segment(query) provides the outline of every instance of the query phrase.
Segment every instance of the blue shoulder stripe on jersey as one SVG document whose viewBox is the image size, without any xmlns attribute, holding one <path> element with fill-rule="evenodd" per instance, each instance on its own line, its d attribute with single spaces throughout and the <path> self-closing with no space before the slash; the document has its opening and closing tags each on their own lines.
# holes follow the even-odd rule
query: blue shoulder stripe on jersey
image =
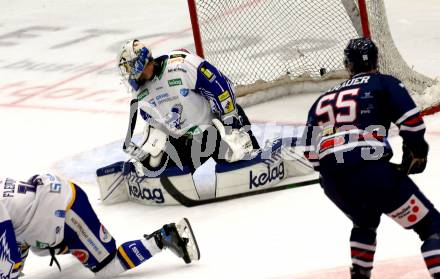
<svg viewBox="0 0 440 279">
<path fill-rule="evenodd" d="M 236 107 L 235 100 L 235 91 L 231 89 L 234 88 L 233 87 L 229 79 L 222 74 L 219 70 L 208 62 L 204 61 L 198 66 L 197 73 L 197 77 L 194 90 L 210 101 L 212 111 L 221 115 L 227 114 L 233 111 Z M 232 102 L 229 109 L 225 111 L 224 104 L 225 106 L 229 97 L 230 99 L 229 105 Z"/>
</svg>

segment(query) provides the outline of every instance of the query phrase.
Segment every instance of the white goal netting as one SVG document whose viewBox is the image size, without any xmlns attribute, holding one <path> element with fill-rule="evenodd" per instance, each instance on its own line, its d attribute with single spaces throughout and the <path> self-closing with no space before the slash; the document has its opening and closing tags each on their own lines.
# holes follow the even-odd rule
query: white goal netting
<svg viewBox="0 0 440 279">
<path fill-rule="evenodd" d="M 220 1 L 204 0 L 196 0 L 197 12 L 205 58 L 215 64 L 233 80 L 240 90 L 242 96 L 260 90 L 288 84 L 299 81 L 308 82 L 308 85 L 301 85 L 297 90 L 302 90 L 310 85 L 316 91 L 316 82 L 336 78 L 345 78 L 343 66 L 343 50 L 349 39 L 361 36 L 361 22 L 356 0 L 319 0 L 315 1 L 297 0 L 224 0 Z M 394 44 L 389 29 L 383 0 L 367 0 L 367 7 L 372 37 L 380 49 L 380 68 L 383 73 L 393 74 L 404 82 L 414 95 L 422 94 L 428 86 L 433 84 L 433 80 L 414 71 L 403 60 Z M 270 91 L 263 96 L 257 97 L 258 102 L 289 93 L 292 89 Z M 327 81 L 322 87 L 329 86 Z"/>
</svg>

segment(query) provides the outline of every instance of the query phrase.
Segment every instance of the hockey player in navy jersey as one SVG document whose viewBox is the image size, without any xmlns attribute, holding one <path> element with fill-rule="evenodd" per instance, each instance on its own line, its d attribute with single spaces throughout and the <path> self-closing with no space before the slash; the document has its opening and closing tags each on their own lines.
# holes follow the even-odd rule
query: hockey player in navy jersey
<svg viewBox="0 0 440 279">
<path fill-rule="evenodd" d="M 28 182 L 22 182 L 9 178 L 0 178 L 0 278 L 18 278 L 23 268 L 29 249 L 34 253 L 40 256 L 51 255 L 50 266 L 54 262 L 60 267 L 55 256 L 69 253 L 76 257 L 83 265 L 94 273 L 97 278 L 110 278 L 139 265 L 164 249 L 169 249 L 187 263 L 198 260 L 200 256 L 196 240 L 188 221 L 184 218 L 177 224 L 173 223 L 165 225 L 160 229 L 141 239 L 125 242 L 118 247 L 113 237 L 100 222 L 89 202 L 86 193 L 78 186 L 72 182 L 63 180 L 52 174 L 35 175 Z"/>
<path fill-rule="evenodd" d="M 251 153 L 253 149 L 259 149 L 258 143 L 250 130 L 250 123 L 243 110 L 236 102 L 236 97 L 233 84 L 227 77 L 206 60 L 185 50 L 176 50 L 153 59 L 151 51 L 138 40 L 130 40 L 125 43 L 118 55 L 117 61 L 121 77 L 132 93 L 130 125 L 124 149 L 136 162 L 142 162 L 147 169 L 158 169 L 165 163 L 166 159 L 171 158 L 168 165 L 188 166 L 192 172 L 209 158 L 231 162 L 239 161 Z M 138 110 L 145 121 L 145 128 L 144 137 L 138 145 L 130 141 L 135 124 L 136 117 Z M 167 151 L 165 142 L 171 143 Z"/>
<path fill-rule="evenodd" d="M 352 264 L 351 271 L 351 278 L 370 278 L 376 246 L 376 230 L 379 225 L 381 215 L 386 214 L 404 228 L 414 230 L 423 242 L 421 249 L 426 265 L 433 278 L 440 278 L 440 214 L 407 175 L 423 172 L 427 163 L 428 145 L 424 138 L 425 126 L 420 112 L 402 82 L 392 76 L 381 74 L 378 70 L 378 49 L 370 39 L 361 38 L 351 40 L 344 51 L 344 64 L 350 75 L 350 79 L 329 90 L 318 98 L 309 111 L 307 126 L 307 139 L 310 149 L 305 154 L 320 174 L 320 183 L 326 195 L 354 222 L 350 238 Z M 389 163 L 392 153 L 387 137 L 391 122 L 396 124 L 403 141 L 403 157 L 400 166 Z"/>
</svg>

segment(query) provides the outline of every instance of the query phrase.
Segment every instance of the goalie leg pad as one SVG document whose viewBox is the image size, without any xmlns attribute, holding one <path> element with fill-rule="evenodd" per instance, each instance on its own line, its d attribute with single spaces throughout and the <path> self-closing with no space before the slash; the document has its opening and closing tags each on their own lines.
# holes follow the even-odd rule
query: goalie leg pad
<svg viewBox="0 0 440 279">
<path fill-rule="evenodd" d="M 166 176 L 179 186 L 178 191 L 182 194 L 189 198 L 198 200 L 199 196 L 196 189 L 191 172 L 189 167 L 183 167 L 183 171 L 177 167 L 170 167 L 154 173 L 144 170 L 147 176 L 139 174 L 133 163 L 129 162 L 118 162 L 109 166 L 97 170 L 98 182 L 101 192 L 101 200 L 106 204 L 111 204 L 119 202 L 131 200 L 148 205 L 172 205 L 179 204 L 163 187 L 160 181 L 160 176 Z"/>
</svg>

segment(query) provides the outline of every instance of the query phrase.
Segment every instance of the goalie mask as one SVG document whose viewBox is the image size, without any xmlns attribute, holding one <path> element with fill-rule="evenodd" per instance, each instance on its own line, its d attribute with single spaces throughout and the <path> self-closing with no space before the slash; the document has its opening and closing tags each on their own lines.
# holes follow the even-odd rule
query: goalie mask
<svg viewBox="0 0 440 279">
<path fill-rule="evenodd" d="M 359 38 L 355 39 L 351 39 L 348 44 L 344 51 L 344 64 L 346 68 L 350 73 L 352 75 L 377 69 L 378 65 L 378 50 L 376 46 L 372 40 L 368 38 Z"/>
<path fill-rule="evenodd" d="M 119 72 L 124 81 L 128 83 L 134 90 L 137 90 L 139 86 L 137 82 L 143 71 L 146 64 L 153 60 L 151 51 L 136 39 L 125 42 L 122 48 L 117 57 L 118 65 Z"/>
</svg>

